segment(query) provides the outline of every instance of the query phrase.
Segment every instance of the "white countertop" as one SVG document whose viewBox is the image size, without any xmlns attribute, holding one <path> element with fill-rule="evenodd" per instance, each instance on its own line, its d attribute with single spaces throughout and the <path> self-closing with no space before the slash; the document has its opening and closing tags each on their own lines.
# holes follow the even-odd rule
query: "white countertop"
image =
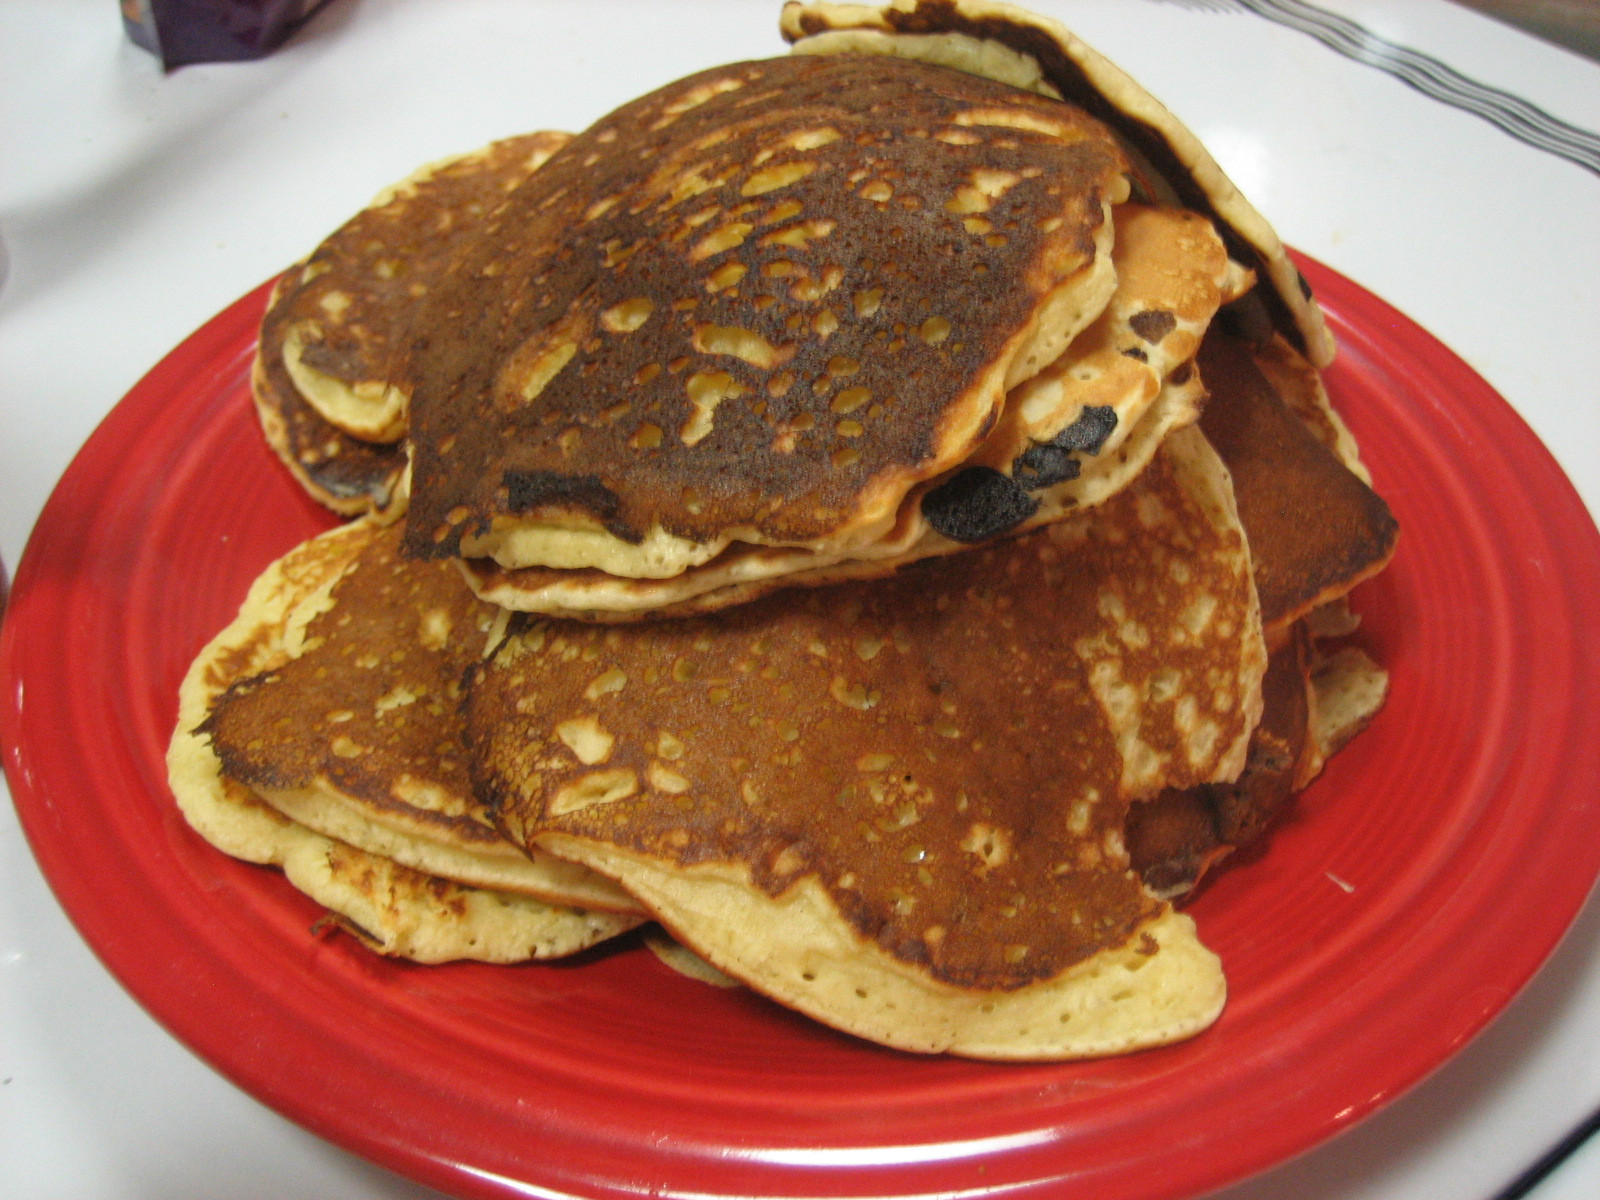
<svg viewBox="0 0 1600 1200">
<path fill-rule="evenodd" d="M 564 4 L 534 0 L 337 0 L 287 47 L 260 63 L 193 66 L 164 77 L 154 59 L 125 41 L 111 0 L 5 0 L 0 5 L 0 230 L 11 264 L 0 298 L 0 556 L 14 569 L 34 519 L 77 448 L 131 384 L 196 326 L 309 249 L 383 186 L 423 162 L 529 128 L 579 129 L 631 96 L 716 62 L 781 53 L 774 2 Z M 1132 72 L 1190 124 L 1285 239 L 1389 300 L 1449 344 L 1511 401 L 1552 449 L 1594 514 L 1600 506 L 1600 175 L 1529 145 L 1276 21 L 1223 4 L 1034 0 Z M 41 878 L 8 805 L 0 807 L 0 1193 L 46 1200 L 139 1197 L 413 1197 L 435 1194 L 337 1150 L 256 1103 L 191 1055 L 127 997 L 73 930 Z M 1223 1194 L 1228 1200 L 1488 1200 L 1600 1102 L 1600 903 L 1592 901 L 1556 955 L 1499 1020 L 1426 1083 L 1336 1141 Z M 1438 0 L 1321 4 L 1590 132 L 1600 128 L 1600 66 Z M 1537 1200 L 1600 1196 L 1600 1152 L 1592 1143 L 1533 1194 Z"/>
</svg>

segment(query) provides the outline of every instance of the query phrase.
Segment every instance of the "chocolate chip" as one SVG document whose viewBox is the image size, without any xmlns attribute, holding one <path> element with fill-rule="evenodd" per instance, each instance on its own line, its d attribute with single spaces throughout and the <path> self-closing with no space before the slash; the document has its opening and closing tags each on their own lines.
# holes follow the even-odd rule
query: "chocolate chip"
<svg viewBox="0 0 1600 1200">
<path fill-rule="evenodd" d="M 1006 532 L 1034 514 L 1040 505 L 1016 481 L 989 467 L 969 467 L 928 492 L 922 500 L 922 513 L 936 532 L 954 541 L 966 543 L 979 542 Z"/>
<path fill-rule="evenodd" d="M 1140 348 L 1132 347 L 1121 351 L 1122 355 L 1132 358 L 1140 362 L 1148 362 L 1148 356 L 1146 352 Z"/>
<path fill-rule="evenodd" d="M 1164 310 L 1148 310 L 1131 316 L 1129 323 L 1136 334 L 1151 344 L 1159 344 L 1176 326 L 1176 319 L 1171 312 Z"/>
<path fill-rule="evenodd" d="M 1069 425 L 1050 440 L 1049 445 L 1062 449 L 1080 451 L 1093 455 L 1098 454 L 1107 439 L 1117 427 L 1118 419 L 1115 409 L 1110 406 L 1091 406 L 1083 407 L 1079 416 Z"/>
<path fill-rule="evenodd" d="M 1031 492 L 1077 478 L 1080 472 L 1080 465 L 1067 449 L 1046 443 L 1034 445 L 1014 460 L 1012 468 L 1014 478 L 1019 485 Z"/>
<path fill-rule="evenodd" d="M 1072 455 L 1076 453 L 1098 454 L 1119 422 L 1116 413 L 1111 406 L 1085 406 L 1075 420 L 1048 442 L 1035 444 L 1013 461 L 1012 472 L 1016 481 L 1027 490 L 1034 491 L 1077 478 L 1082 466 Z"/>
</svg>

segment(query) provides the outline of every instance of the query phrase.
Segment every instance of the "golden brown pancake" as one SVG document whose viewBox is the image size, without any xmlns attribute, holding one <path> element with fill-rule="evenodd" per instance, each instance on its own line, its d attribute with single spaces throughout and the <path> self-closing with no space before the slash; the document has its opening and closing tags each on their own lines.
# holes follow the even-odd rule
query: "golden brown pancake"
<svg viewBox="0 0 1600 1200">
<path fill-rule="evenodd" d="M 915 63 L 800 57 L 716 67 L 626 105 L 575 139 L 514 193 L 428 303 L 415 359 L 413 516 L 407 551 L 422 556 L 492 557 L 502 566 L 592 567 L 631 577 L 668 577 L 715 556 L 732 540 L 825 549 L 870 545 L 892 526 L 908 490 L 961 462 L 988 434 L 1008 389 L 1039 371 L 1103 308 L 1113 286 L 1109 210 L 1128 190 L 1123 160 L 1106 131 L 1076 109 L 972 76 Z"/>
<path fill-rule="evenodd" d="M 180 687 L 178 724 L 168 751 L 169 781 L 180 809 L 191 826 L 220 851 L 247 861 L 280 867 L 292 885 L 329 909 L 337 924 L 378 952 L 431 963 L 463 958 L 506 963 L 573 953 L 631 926 L 638 918 L 550 905 L 524 894 L 474 887 L 419 871 L 315 832 L 283 815 L 238 781 L 226 777 L 201 725 L 213 701 L 237 681 L 276 666 L 305 645 L 305 624 L 322 606 L 329 588 L 356 561 L 367 532 L 358 524 L 309 541 L 269 567 L 253 585 L 240 615 L 197 656 Z"/>
<path fill-rule="evenodd" d="M 1184 789 L 1168 789 L 1155 798 L 1131 806 L 1125 836 L 1131 860 L 1149 890 L 1172 899 L 1188 893 L 1211 867 L 1231 850 L 1256 840 L 1306 780 L 1304 767 L 1313 753 L 1309 733 L 1313 715 L 1310 689 L 1311 641 L 1301 621 L 1271 656 L 1262 684 L 1263 715 L 1253 734 L 1245 768 L 1237 780 Z"/>
<path fill-rule="evenodd" d="M 400 529 L 363 522 L 322 536 L 351 556 L 335 579 L 282 620 L 299 632 L 267 670 L 239 675 L 213 702 L 199 732 L 208 736 L 225 774 L 304 826 L 412 867 L 480 887 L 531 894 L 552 903 L 629 912 L 636 907 L 609 882 L 545 855 L 531 857 L 505 840 L 491 824 L 473 790 L 458 710 L 461 675 L 483 657 L 504 626 L 502 612 L 473 598 L 450 563 L 420 563 L 397 556 Z"/>
<path fill-rule="evenodd" d="M 1121 844 L 1128 803 L 1173 788 L 1235 778 L 1244 765 L 1265 663 L 1246 551 L 1221 464 L 1194 430 L 1173 435 L 1139 481 L 1093 513 L 994 547 L 924 564 L 887 581 L 779 594 L 708 617 L 622 628 L 539 621 L 510 638 L 471 685 L 468 722 L 484 785 L 508 832 L 618 878 L 680 939 L 722 971 L 836 1026 L 904 1048 L 1007 1058 L 1111 1053 L 1195 1032 L 1221 1006 L 1220 980 L 1186 928 L 1144 890 Z M 1128 1022 L 1089 977 L 1129 985 Z"/>
<path fill-rule="evenodd" d="M 1257 560 L 1256 579 L 1269 640 L 1314 608 L 1339 597 L 1383 568 L 1394 552 L 1399 528 L 1385 502 L 1288 408 L 1256 364 L 1250 346 L 1218 324 L 1207 336 L 1198 359 L 1211 396 L 1200 425 L 1232 473 L 1241 516 Z"/>
<path fill-rule="evenodd" d="M 799 54 L 868 54 L 916 58 L 997 79 L 1081 106 L 1116 132 L 1136 166 L 1141 183 L 1161 202 L 1175 204 L 1214 219 L 1232 257 L 1259 274 L 1266 284 L 1250 295 L 1274 327 L 1319 368 L 1327 365 L 1334 355 L 1334 342 L 1305 282 L 1267 221 L 1245 199 L 1190 130 L 1137 82 L 1057 21 L 994 0 L 899 0 L 890 6 L 789 2 L 782 13 L 781 30 Z"/>
</svg>

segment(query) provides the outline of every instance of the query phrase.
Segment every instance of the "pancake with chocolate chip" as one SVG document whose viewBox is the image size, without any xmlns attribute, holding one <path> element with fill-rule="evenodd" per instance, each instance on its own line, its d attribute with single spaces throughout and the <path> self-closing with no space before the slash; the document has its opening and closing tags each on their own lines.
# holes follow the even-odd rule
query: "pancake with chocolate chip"
<svg viewBox="0 0 1600 1200">
<path fill-rule="evenodd" d="M 1214 1018 L 1224 998 L 1221 974 L 1187 921 L 1143 889 L 1121 842 L 1129 804 L 1164 790 L 1234 779 L 1244 766 L 1265 663 L 1248 557 L 1222 464 L 1193 429 L 1175 434 L 1134 484 L 1091 514 L 872 583 L 784 592 L 707 617 L 610 629 L 544 620 L 516 629 L 469 687 L 468 722 L 481 780 L 502 824 L 522 843 L 548 849 L 614 877 L 682 941 L 720 970 L 829 1024 L 900 1048 L 998 1058 L 1060 1058 L 1116 1053 L 1193 1034 Z"/>
<path fill-rule="evenodd" d="M 881 577 L 923 558 L 945 555 L 1002 534 L 1021 532 L 1103 502 L 1146 466 L 1164 436 L 1197 418 L 1204 393 L 1191 361 L 1218 306 L 1245 286 L 1208 223 L 1184 211 L 1125 204 L 1116 207 L 1116 241 L 1111 255 L 1118 283 L 1104 311 L 1053 364 L 1009 393 L 995 429 L 963 468 L 916 488 L 901 507 L 895 526 L 872 547 L 830 551 L 734 543 L 715 558 L 669 579 L 629 579 L 596 569 L 503 568 L 489 559 L 467 562 L 468 580 L 481 597 L 507 607 L 589 620 L 622 621 L 709 611 L 755 598 L 779 587 Z"/>
<path fill-rule="evenodd" d="M 403 507 L 404 448 L 400 443 L 408 427 L 409 386 L 398 375 L 397 344 L 407 336 L 415 309 L 462 239 L 484 220 L 489 211 L 569 138 L 565 133 L 539 132 L 497 141 L 481 149 L 427 165 L 384 191 L 279 280 L 264 315 L 253 377 L 255 400 L 269 442 L 297 479 L 322 503 L 344 515 Z"/>
<path fill-rule="evenodd" d="M 409 867 L 310 829 L 284 815 L 235 778 L 227 776 L 203 726 L 214 702 L 238 682 L 278 667 L 306 644 L 306 625 L 324 605 L 329 587 L 356 563 L 369 534 L 358 524 L 310 541 L 272 565 L 251 588 L 242 613 L 197 656 L 180 687 L 179 721 L 168 751 L 169 780 L 181 812 L 195 831 L 224 853 L 246 861 L 279 867 L 295 887 L 329 910 L 337 925 L 376 951 L 421 962 L 438 962 L 464 958 L 506 963 L 575 953 L 637 923 L 637 917 L 553 905 L 521 892 L 471 886 Z"/>
<path fill-rule="evenodd" d="M 671 578 L 740 542 L 832 553 L 867 551 L 895 527 L 909 493 L 965 461 L 993 431 L 1008 390 L 1041 372 L 1102 312 L 1114 287 L 1112 207 L 1127 196 L 1126 164 L 1107 131 L 1076 108 L 968 75 L 912 62 L 795 57 L 721 67 L 680 81 L 625 106 L 572 141 L 513 193 L 426 301 L 411 365 L 414 468 L 408 553 L 488 558 L 505 568 L 595 569 L 630 578 Z"/>
<path fill-rule="evenodd" d="M 811 3 L 787 0 L 780 27 L 796 53 L 808 55 L 877 55 L 936 63 L 1080 105 L 1115 132 L 1134 165 L 1141 198 L 1181 207 L 1212 219 L 1234 259 L 1260 276 L 1264 284 L 1251 293 L 1250 303 L 1268 323 L 1316 367 L 1325 367 L 1334 357 L 1335 345 L 1307 284 L 1293 264 L 1273 229 L 1231 182 L 1199 140 L 1182 122 L 1130 76 L 1055 20 L 994 0 L 898 0 L 890 5 Z"/>
</svg>

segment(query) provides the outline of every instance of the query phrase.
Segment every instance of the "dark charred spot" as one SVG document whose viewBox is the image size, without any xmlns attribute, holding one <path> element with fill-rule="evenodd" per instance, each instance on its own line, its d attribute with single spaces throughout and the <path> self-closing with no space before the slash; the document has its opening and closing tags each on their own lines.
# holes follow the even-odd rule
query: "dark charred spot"
<svg viewBox="0 0 1600 1200">
<path fill-rule="evenodd" d="M 524 513 L 545 504 L 571 505 L 584 508 L 603 520 L 614 518 L 619 506 L 618 496 L 594 475 L 575 476 L 546 471 L 507 470 L 502 477 L 507 512 Z"/>
<path fill-rule="evenodd" d="M 1174 369 L 1169 378 L 1170 383 L 1181 385 L 1189 381 L 1193 373 L 1193 362 L 1184 362 Z"/>
<path fill-rule="evenodd" d="M 1301 293 L 1305 299 L 1309 301 L 1313 298 L 1313 289 L 1304 275 L 1298 270 L 1296 270 L 1296 275 Z"/>
<path fill-rule="evenodd" d="M 1151 344 L 1159 344 L 1176 326 L 1176 319 L 1171 312 L 1164 310 L 1148 310 L 1134 315 L 1130 319 L 1129 324 L 1136 334 Z"/>
<path fill-rule="evenodd" d="M 1118 418 L 1113 406 L 1085 406 L 1075 420 L 1050 440 L 1049 445 L 1066 450 L 1080 451 L 1093 455 L 1098 454 L 1105 442 L 1117 427 Z"/>
<path fill-rule="evenodd" d="M 1067 449 L 1046 443 L 1034 445 L 1014 460 L 1012 468 L 1015 481 L 1026 490 L 1034 491 L 1077 478 L 1082 467 Z"/>
<path fill-rule="evenodd" d="M 1140 362 L 1148 362 L 1148 355 L 1142 348 L 1132 347 L 1121 351 L 1122 355 L 1132 358 Z"/>
<path fill-rule="evenodd" d="M 1119 422 L 1116 413 L 1111 406 L 1085 406 L 1077 418 L 1048 442 L 1034 445 L 1014 460 L 1012 468 L 1013 476 L 1020 485 L 1031 492 L 1077 478 L 1082 466 L 1072 455 L 1076 453 L 1098 454 Z"/>
<path fill-rule="evenodd" d="M 1035 513 L 1039 502 L 1031 497 L 1018 482 L 991 468 L 970 466 L 929 492 L 922 500 L 922 513 L 938 533 L 957 542 L 974 543 L 1005 533 Z"/>
</svg>

